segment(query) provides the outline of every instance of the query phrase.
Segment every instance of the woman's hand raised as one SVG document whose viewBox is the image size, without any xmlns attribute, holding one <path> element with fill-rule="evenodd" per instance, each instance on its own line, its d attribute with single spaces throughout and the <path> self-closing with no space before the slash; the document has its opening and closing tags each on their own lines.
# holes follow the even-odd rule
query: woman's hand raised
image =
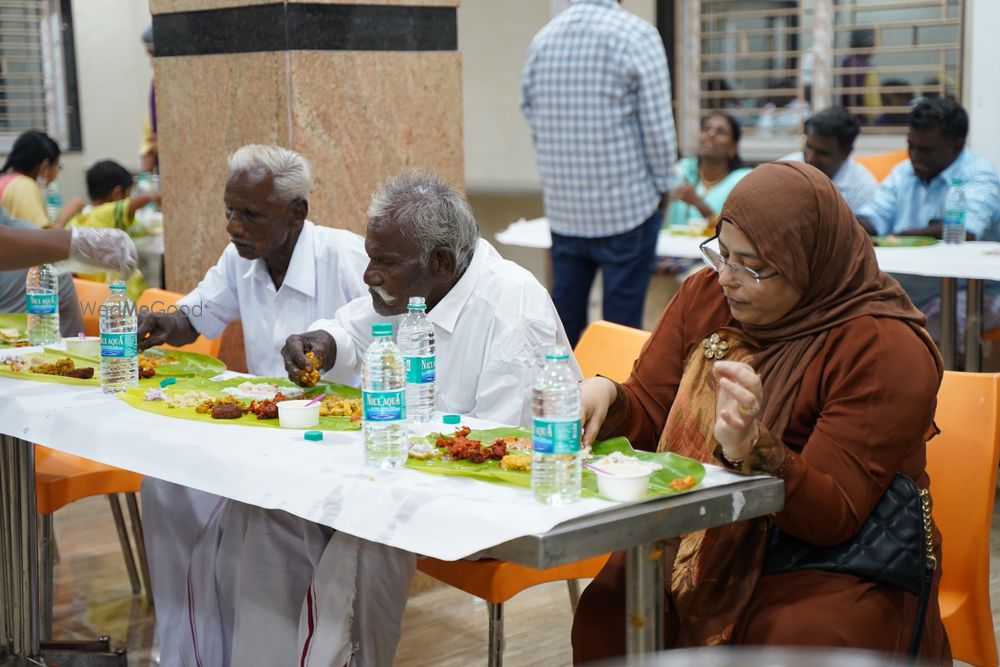
<svg viewBox="0 0 1000 667">
<path fill-rule="evenodd" d="M 718 391 L 714 432 L 716 440 L 721 444 L 726 458 L 732 461 L 739 461 L 745 459 L 757 434 L 756 417 L 761 408 L 762 392 L 761 380 L 752 367 L 745 363 L 724 361 L 716 361 L 713 367 L 713 372 L 718 384 Z"/>
<path fill-rule="evenodd" d="M 591 446 L 607 416 L 609 408 L 614 402 L 617 396 L 617 388 L 614 382 L 606 378 L 600 377 L 594 377 L 580 382 L 581 400 L 581 424 L 583 428 L 582 439 L 582 446 Z"/>
</svg>

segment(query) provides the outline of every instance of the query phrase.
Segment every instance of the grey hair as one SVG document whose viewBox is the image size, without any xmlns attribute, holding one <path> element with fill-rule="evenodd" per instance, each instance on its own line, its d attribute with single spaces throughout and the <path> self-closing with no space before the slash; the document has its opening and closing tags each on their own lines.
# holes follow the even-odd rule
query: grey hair
<svg viewBox="0 0 1000 667">
<path fill-rule="evenodd" d="M 446 247 L 455 252 L 458 272 L 464 271 L 472 260 L 479 237 L 479 229 L 470 207 L 464 195 L 438 176 L 428 171 L 408 170 L 393 177 L 373 195 L 368 211 L 369 221 L 383 220 L 397 224 L 402 235 L 417 244 L 421 250 L 421 261 L 425 266 L 436 248 Z"/>
<path fill-rule="evenodd" d="M 261 170 L 274 176 L 270 199 L 286 204 L 298 199 L 308 201 L 311 182 L 311 172 L 309 164 L 304 157 L 296 152 L 279 146 L 269 145 L 248 144 L 240 148 L 228 157 L 229 177 L 239 172 L 251 172 Z"/>
</svg>

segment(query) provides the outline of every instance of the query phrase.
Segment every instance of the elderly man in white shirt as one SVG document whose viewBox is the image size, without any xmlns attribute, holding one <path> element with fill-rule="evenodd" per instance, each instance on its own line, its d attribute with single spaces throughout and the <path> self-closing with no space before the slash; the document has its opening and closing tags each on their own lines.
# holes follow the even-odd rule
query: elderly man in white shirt
<svg viewBox="0 0 1000 667">
<path fill-rule="evenodd" d="M 819 112 L 805 122 L 806 137 L 803 151 L 790 154 L 780 159 L 788 161 L 805 162 L 818 169 L 828 176 L 852 210 L 856 214 L 873 199 L 879 183 L 867 168 L 850 158 L 857 137 L 860 131 L 860 122 L 856 116 L 840 106 L 833 106 Z"/>
<path fill-rule="evenodd" d="M 289 337 L 283 352 L 289 377 L 296 380 L 311 368 L 305 354 L 310 351 L 323 361 L 324 379 L 341 382 L 358 373 L 375 322 L 398 322 L 412 296 L 424 296 L 435 332 L 437 362 L 436 409 L 508 424 L 530 424 L 531 380 L 536 351 L 556 343 L 568 347 L 568 340 L 547 291 L 528 271 L 502 258 L 480 235 L 471 211 L 463 196 L 431 173 L 409 172 L 399 175 L 373 196 L 365 246 L 370 258 L 364 277 L 371 293 L 338 310 L 333 319 L 316 321 L 304 334 Z M 392 663 L 415 561 L 415 555 L 335 531 L 327 545 L 322 539 L 330 529 L 285 514 L 231 502 L 221 520 L 221 537 L 206 530 L 205 543 L 223 545 L 213 554 L 192 561 L 192 582 L 208 599 L 198 595 L 203 608 L 221 609 L 223 627 L 233 622 L 231 664 L 326 665 L 388 666 Z M 288 562 L 294 548 L 317 549 L 309 558 L 318 562 L 314 570 L 296 572 L 290 567 L 268 569 L 270 564 Z M 199 652 L 216 650 L 208 642 L 198 639 Z M 195 624 L 202 628 L 202 617 L 195 613 Z"/>
<path fill-rule="evenodd" d="M 310 179 L 309 165 L 301 155 L 277 146 L 247 145 L 229 156 L 229 173 L 224 196 L 228 232 L 231 240 L 217 263 L 193 291 L 178 301 L 176 312 L 146 313 L 138 328 L 141 350 L 164 343 L 179 346 L 192 342 L 200 333 L 211 339 L 219 336 L 230 322 L 242 320 L 247 367 L 254 375 L 273 376 L 285 373 L 280 350 L 287 336 L 365 293 L 361 277 L 367 262 L 363 238 L 350 232 L 317 226 L 307 220 Z M 157 479 L 145 478 L 142 489 L 145 538 L 148 546 L 157 618 L 157 640 L 161 650 L 161 665 L 183 665 L 178 648 L 189 633 L 185 595 L 188 567 L 193 546 L 220 501 L 219 497 Z"/>
</svg>

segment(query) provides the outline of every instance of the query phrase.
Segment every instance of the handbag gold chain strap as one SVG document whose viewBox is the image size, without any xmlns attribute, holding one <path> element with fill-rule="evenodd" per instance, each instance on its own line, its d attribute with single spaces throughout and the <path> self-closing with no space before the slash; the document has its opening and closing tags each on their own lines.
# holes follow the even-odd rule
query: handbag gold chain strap
<svg viewBox="0 0 1000 667">
<path fill-rule="evenodd" d="M 934 555 L 933 536 L 931 506 L 931 501 L 929 489 L 920 489 L 919 491 L 923 518 L 923 530 L 925 538 L 927 563 L 928 562 L 934 570 L 937 564 L 936 556 Z"/>
</svg>

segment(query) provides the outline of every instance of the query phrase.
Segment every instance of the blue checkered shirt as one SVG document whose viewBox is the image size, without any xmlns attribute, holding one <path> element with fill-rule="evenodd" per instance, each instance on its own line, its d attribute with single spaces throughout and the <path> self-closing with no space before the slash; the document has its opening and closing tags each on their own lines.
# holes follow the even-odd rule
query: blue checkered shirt
<svg viewBox="0 0 1000 667">
<path fill-rule="evenodd" d="M 522 110 L 530 127 L 543 188 L 546 214 L 552 231 L 569 236 L 595 238 L 623 233 L 637 227 L 654 212 L 663 193 L 670 192 L 675 182 L 676 137 L 672 113 L 669 71 L 662 41 L 655 27 L 622 9 L 615 0 L 574 0 L 573 4 L 544 27 L 532 41 L 522 73 Z"/>
</svg>

